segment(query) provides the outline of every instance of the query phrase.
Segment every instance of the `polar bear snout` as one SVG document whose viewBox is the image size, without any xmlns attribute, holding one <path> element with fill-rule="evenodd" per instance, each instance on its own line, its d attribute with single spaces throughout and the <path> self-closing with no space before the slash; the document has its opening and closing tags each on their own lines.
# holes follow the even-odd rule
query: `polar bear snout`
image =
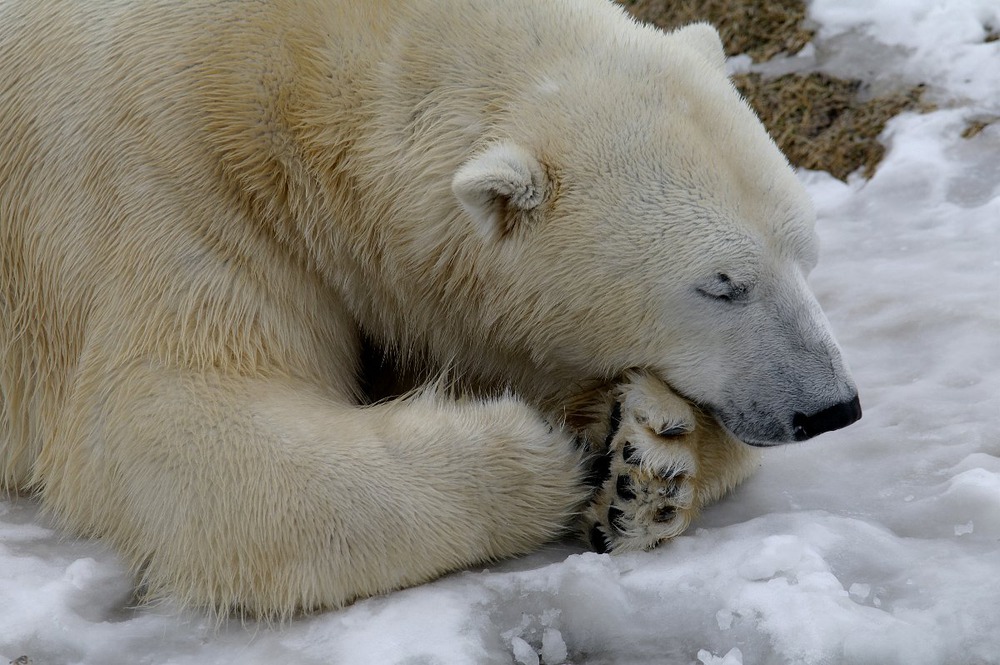
<svg viewBox="0 0 1000 665">
<path fill-rule="evenodd" d="M 733 372 L 726 377 L 724 398 L 713 405 L 711 396 L 698 400 L 737 438 L 753 446 L 767 447 L 805 441 L 825 433 L 845 428 L 861 419 L 862 413 L 858 390 L 836 344 L 828 336 L 822 344 L 789 343 L 780 345 L 782 352 L 775 354 L 728 356 Z M 795 358 L 794 349 L 811 351 Z M 758 360 L 761 356 L 776 362 L 769 365 Z"/>
<path fill-rule="evenodd" d="M 862 417 L 862 412 L 859 398 L 856 393 L 853 398 L 839 403 L 810 415 L 799 412 L 795 413 L 792 422 L 794 441 L 803 441 L 823 433 L 843 428 L 856 422 Z"/>
<path fill-rule="evenodd" d="M 726 429 L 741 441 L 755 447 L 769 447 L 804 441 L 828 432 L 844 428 L 862 419 L 862 411 L 857 393 L 853 391 L 850 398 L 809 412 L 796 410 L 789 412 L 780 410 L 770 412 L 757 409 L 743 410 L 735 406 L 719 409 L 706 406 Z"/>
</svg>

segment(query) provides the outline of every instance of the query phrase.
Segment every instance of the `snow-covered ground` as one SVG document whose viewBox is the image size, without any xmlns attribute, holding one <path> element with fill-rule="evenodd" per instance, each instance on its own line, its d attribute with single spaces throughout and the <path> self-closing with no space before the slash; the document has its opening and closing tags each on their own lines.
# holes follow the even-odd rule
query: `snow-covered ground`
<svg viewBox="0 0 1000 665">
<path fill-rule="evenodd" d="M 814 68 L 865 78 L 882 86 L 926 82 L 940 111 L 897 117 L 884 134 L 889 154 L 873 180 L 841 183 L 822 173 L 801 173 L 818 207 L 823 260 L 811 279 L 857 376 L 866 415 L 859 424 L 807 443 L 768 451 L 762 471 L 729 498 L 707 512 L 688 534 L 650 554 L 608 557 L 565 544 L 485 570 L 461 572 L 437 582 L 275 628 L 235 623 L 218 628 L 204 617 L 167 607 L 132 609 L 130 581 L 115 556 L 99 544 L 70 538 L 51 529 L 30 500 L 0 501 L 0 664 L 28 654 L 36 665 L 331 663 L 350 665 L 582 664 L 818 664 L 927 665 L 1000 663 L 1000 123 L 969 139 L 959 137 L 970 119 L 1000 115 L 1000 41 L 983 42 L 988 30 L 1000 30 L 1000 0 L 812 0 L 809 13 L 819 26 L 818 39 L 802 55 L 769 67 Z"/>
</svg>

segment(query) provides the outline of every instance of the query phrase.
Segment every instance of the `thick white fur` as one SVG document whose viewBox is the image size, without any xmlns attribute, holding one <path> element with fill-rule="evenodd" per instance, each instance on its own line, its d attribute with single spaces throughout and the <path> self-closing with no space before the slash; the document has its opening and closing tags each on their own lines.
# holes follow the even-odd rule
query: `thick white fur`
<svg viewBox="0 0 1000 665">
<path fill-rule="evenodd" d="M 270 2 L 7 0 L 0 9 L 0 479 L 7 488 L 33 489 L 69 529 L 106 538 L 119 549 L 153 595 L 167 593 L 195 605 L 271 616 L 344 604 L 355 598 L 421 582 L 463 565 L 527 551 L 562 532 L 587 495 L 569 433 L 548 427 L 540 415 L 583 383 L 642 366 L 712 408 L 757 392 L 773 407 L 788 396 L 768 386 L 791 385 L 818 404 L 851 383 L 831 343 L 806 345 L 819 360 L 799 366 L 767 325 L 736 324 L 696 295 L 696 283 L 722 270 L 756 281 L 768 316 L 798 321 L 813 339 L 829 339 L 800 276 L 812 258 L 810 209 L 784 160 L 722 74 L 717 39 L 706 26 L 672 36 L 635 24 L 602 0 L 274 0 Z M 478 386 L 512 396 L 460 401 L 429 389 L 399 401 L 359 407 L 360 332 L 434 370 L 449 366 Z M 739 456 L 717 462 L 728 484 L 752 468 Z"/>
</svg>

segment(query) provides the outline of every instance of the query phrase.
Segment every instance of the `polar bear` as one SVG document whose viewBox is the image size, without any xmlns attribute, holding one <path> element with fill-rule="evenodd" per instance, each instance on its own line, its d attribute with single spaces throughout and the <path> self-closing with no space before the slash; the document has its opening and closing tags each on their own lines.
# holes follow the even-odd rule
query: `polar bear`
<svg viewBox="0 0 1000 665">
<path fill-rule="evenodd" d="M 53 0 L 7 0 L 0 8 L 0 474 L 6 489 L 33 491 L 67 529 L 105 539 L 120 551 L 147 592 L 218 611 L 273 617 L 345 605 L 355 599 L 422 582 L 463 566 L 529 551 L 572 528 L 583 529 L 600 550 L 647 548 L 683 530 L 696 510 L 744 478 L 756 464 L 752 447 L 802 440 L 859 418 L 858 392 L 805 277 L 817 259 L 811 207 L 789 166 L 727 79 L 718 34 L 703 24 L 668 34 L 637 24 L 605 0 L 314 0 L 66 3 Z M 404 372 L 427 382 L 394 399 L 365 397 L 365 348 L 397 359 Z"/>
</svg>

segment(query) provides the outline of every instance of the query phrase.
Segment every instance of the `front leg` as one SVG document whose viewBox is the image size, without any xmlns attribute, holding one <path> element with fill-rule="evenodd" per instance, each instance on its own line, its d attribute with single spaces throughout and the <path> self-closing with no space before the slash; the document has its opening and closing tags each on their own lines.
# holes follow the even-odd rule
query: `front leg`
<svg viewBox="0 0 1000 665">
<path fill-rule="evenodd" d="M 138 573 L 150 596 L 168 595 L 190 605 L 269 618 L 346 605 L 352 600 L 424 582 L 461 567 L 528 552 L 563 533 L 587 498 L 580 455 L 567 433 L 549 426 L 537 411 L 517 399 L 455 400 L 429 389 L 406 398 L 361 408 L 325 390 L 300 382 L 191 371 L 147 361 L 121 368 L 95 367 L 89 377 L 101 399 L 72 402 L 59 458 L 49 458 L 44 501 L 65 523 L 81 532 L 106 536 Z"/>
<path fill-rule="evenodd" d="M 683 532 L 702 507 L 720 498 L 758 468 L 759 452 L 735 439 L 712 418 L 675 394 L 665 383 L 647 373 L 631 372 L 608 396 L 610 416 L 600 450 L 594 450 L 592 479 L 597 487 L 594 497 L 581 519 L 581 532 L 597 551 L 631 551 L 648 549 Z M 588 439 L 595 441 L 593 425 Z"/>
</svg>

